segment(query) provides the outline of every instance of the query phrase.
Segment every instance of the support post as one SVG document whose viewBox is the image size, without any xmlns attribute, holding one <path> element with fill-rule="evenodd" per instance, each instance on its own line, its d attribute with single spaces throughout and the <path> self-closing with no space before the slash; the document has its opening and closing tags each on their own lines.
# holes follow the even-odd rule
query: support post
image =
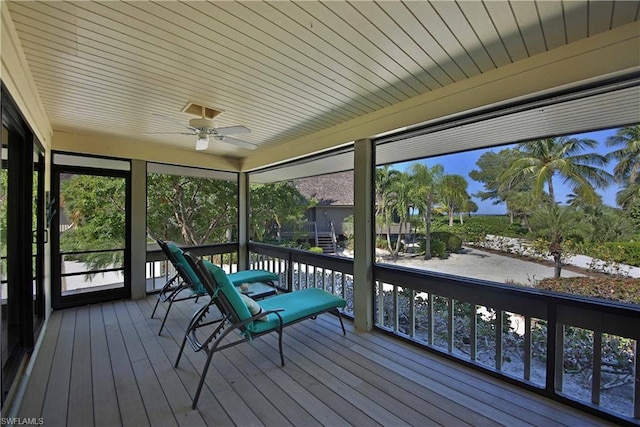
<svg viewBox="0 0 640 427">
<path fill-rule="evenodd" d="M 146 262 L 147 240 L 146 230 L 147 176 L 146 162 L 142 160 L 131 160 L 131 263 L 131 299 L 138 299 L 146 297 Z"/>
<path fill-rule="evenodd" d="M 374 174 L 375 164 L 373 142 L 367 138 L 355 142 L 354 165 L 354 288 L 354 325 L 358 331 L 370 331 L 373 326 L 373 316 L 374 298 L 373 285 L 374 281 L 373 272 L 374 267 L 373 216 L 374 209 L 373 198 Z"/>
<path fill-rule="evenodd" d="M 245 172 L 240 172 L 238 179 L 238 271 L 249 269 L 249 253 L 248 249 L 249 233 L 249 175 Z"/>
</svg>

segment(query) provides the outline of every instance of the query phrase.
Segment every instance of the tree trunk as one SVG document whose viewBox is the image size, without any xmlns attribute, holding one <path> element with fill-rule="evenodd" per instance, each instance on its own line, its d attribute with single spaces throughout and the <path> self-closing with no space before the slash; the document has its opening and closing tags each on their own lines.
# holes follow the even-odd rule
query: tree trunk
<svg viewBox="0 0 640 427">
<path fill-rule="evenodd" d="M 513 224 L 514 222 L 514 216 L 515 216 L 513 211 L 510 211 L 509 214 L 509 218 L 510 224 Z"/>
<path fill-rule="evenodd" d="M 561 257 L 562 251 L 560 243 L 556 241 L 550 244 L 549 250 L 553 257 L 554 261 L 554 278 L 560 278 L 562 266 L 561 261 Z"/>
<path fill-rule="evenodd" d="M 561 271 L 562 267 L 561 258 L 560 254 L 554 254 L 554 263 L 555 261 L 554 270 L 554 278 L 556 278 L 556 279 L 561 277 Z"/>
<path fill-rule="evenodd" d="M 459 212 L 459 214 L 460 224 L 463 225 L 464 223 L 463 217 L 463 213 L 461 212 Z"/>
<path fill-rule="evenodd" d="M 398 236 L 397 237 L 395 250 L 393 254 L 394 259 L 397 259 L 399 252 L 401 242 L 403 227 L 403 222 L 401 217 L 401 220 L 399 224 Z"/>
<path fill-rule="evenodd" d="M 425 221 L 425 254 L 424 259 L 428 261 L 431 257 L 430 232 L 431 232 L 430 215 L 429 209 L 428 208 L 424 215 Z"/>
<path fill-rule="evenodd" d="M 448 213 L 449 222 L 449 226 L 452 227 L 454 223 L 454 214 L 452 210 L 449 210 Z"/>
<path fill-rule="evenodd" d="M 555 204 L 556 200 L 555 199 L 554 190 L 552 180 L 552 178 L 549 178 L 548 183 L 549 195 L 552 203 Z"/>
</svg>

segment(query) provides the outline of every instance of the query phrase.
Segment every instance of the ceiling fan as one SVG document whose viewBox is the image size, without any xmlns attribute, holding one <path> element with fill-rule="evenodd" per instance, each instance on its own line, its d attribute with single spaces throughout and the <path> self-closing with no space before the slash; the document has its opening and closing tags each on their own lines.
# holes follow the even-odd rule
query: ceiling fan
<svg viewBox="0 0 640 427">
<path fill-rule="evenodd" d="M 213 120 L 205 117 L 190 119 L 187 127 L 180 122 L 169 117 L 157 115 L 161 117 L 189 130 L 190 132 L 161 133 L 168 134 L 191 135 L 196 136 L 196 150 L 200 151 L 208 149 L 210 138 L 227 143 L 235 145 L 239 147 L 252 150 L 258 147 L 257 145 L 231 137 L 228 135 L 248 134 L 252 131 L 244 126 L 232 126 L 216 128 Z"/>
</svg>

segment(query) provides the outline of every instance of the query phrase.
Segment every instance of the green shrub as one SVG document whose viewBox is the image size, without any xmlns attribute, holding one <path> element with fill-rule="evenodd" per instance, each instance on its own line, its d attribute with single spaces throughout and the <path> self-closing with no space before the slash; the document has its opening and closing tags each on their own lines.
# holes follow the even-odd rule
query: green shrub
<svg viewBox="0 0 640 427">
<path fill-rule="evenodd" d="M 375 246 L 376 244 L 376 248 L 381 249 L 388 249 L 388 246 L 386 238 L 378 236 L 376 239 Z"/>
<path fill-rule="evenodd" d="M 324 252 L 322 248 L 314 246 L 315 247 L 310 247 L 308 250 L 309 252 L 322 254 Z"/>
<path fill-rule="evenodd" d="M 431 239 L 431 255 L 432 257 L 436 257 L 444 259 L 448 257 L 447 246 L 446 248 L 446 243 L 440 240 L 436 239 Z"/>
<path fill-rule="evenodd" d="M 456 252 L 462 249 L 462 239 L 458 236 L 450 232 L 444 231 L 437 232 L 431 233 L 431 237 L 432 241 L 435 240 L 439 240 L 446 243 L 446 250 L 451 253 Z"/>
<path fill-rule="evenodd" d="M 640 267 L 640 242 L 608 242 L 599 247 L 595 251 L 594 257 L 602 259 L 606 261 L 609 260 L 619 263 Z"/>
<path fill-rule="evenodd" d="M 570 277 L 572 278 L 546 278 L 537 283 L 536 287 L 542 289 L 590 297 L 600 298 L 636 304 L 640 304 L 640 279 L 614 278 Z"/>
<path fill-rule="evenodd" d="M 464 241 L 480 241 L 484 240 L 486 234 L 491 234 L 509 237 L 520 237 L 525 236 L 529 230 L 518 223 L 510 224 L 508 216 L 502 215 L 494 215 L 490 216 L 479 216 L 465 217 L 462 226 L 457 219 L 453 226 L 448 226 L 448 221 L 446 217 L 436 217 L 432 223 L 431 232 L 447 232 L 452 233 L 460 237 Z"/>
</svg>

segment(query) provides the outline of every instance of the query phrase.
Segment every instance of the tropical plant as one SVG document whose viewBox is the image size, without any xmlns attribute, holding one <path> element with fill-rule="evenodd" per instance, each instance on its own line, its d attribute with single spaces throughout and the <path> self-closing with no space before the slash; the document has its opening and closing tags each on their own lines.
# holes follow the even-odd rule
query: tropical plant
<svg viewBox="0 0 640 427">
<path fill-rule="evenodd" d="M 395 248 L 391 251 L 394 258 L 396 258 L 399 252 L 403 233 L 404 232 L 403 228 L 409 219 L 409 210 L 412 204 L 412 198 L 413 180 L 411 176 L 403 172 L 396 173 L 396 175 L 390 186 L 390 194 L 391 210 L 399 220 L 399 225 Z"/>
<path fill-rule="evenodd" d="M 503 173 L 510 168 L 514 161 L 523 157 L 524 153 L 516 148 L 502 149 L 498 152 L 488 151 L 481 155 L 476 162 L 478 169 L 470 170 L 469 175 L 473 180 L 484 183 L 484 191 L 477 192 L 474 196 L 483 200 L 492 199 L 494 204 L 506 203 L 507 212 L 509 216 L 510 224 L 514 222 L 515 217 L 520 217 L 522 222 L 526 224 L 526 215 L 533 210 L 523 203 L 526 197 L 531 194 L 532 185 L 527 180 L 515 181 L 505 185 L 501 180 Z"/>
<path fill-rule="evenodd" d="M 384 166 L 376 169 L 375 194 L 375 217 L 378 230 L 384 230 L 386 235 L 386 246 L 389 252 L 393 252 L 391 240 L 391 226 L 393 222 L 393 190 L 392 186 L 400 171 L 391 168 L 388 164 Z"/>
<path fill-rule="evenodd" d="M 621 147 L 607 154 L 607 158 L 619 161 L 614 168 L 614 176 L 619 183 L 636 183 L 640 175 L 640 125 L 635 125 L 618 129 L 617 133 L 613 136 L 607 139 L 606 143 L 607 147 Z"/>
<path fill-rule="evenodd" d="M 615 150 L 607 154 L 607 158 L 618 162 L 614 168 L 614 176 L 616 180 L 622 187 L 616 195 L 616 203 L 623 208 L 626 208 L 636 201 L 640 200 L 640 125 L 636 125 L 619 128 L 615 135 L 607 139 L 606 143 L 607 147 L 616 147 Z"/>
<path fill-rule="evenodd" d="M 433 207 L 437 200 L 439 186 L 440 186 L 444 170 L 443 166 L 438 164 L 430 168 L 426 164 L 416 162 L 411 165 L 410 169 L 414 183 L 414 187 L 412 193 L 412 199 L 416 208 L 422 213 L 425 225 L 425 238 L 426 246 L 424 258 L 428 260 L 431 256 L 430 240 L 431 226 L 431 216 Z"/>
<path fill-rule="evenodd" d="M 454 215 L 456 212 L 460 212 L 466 200 L 470 198 L 467 192 L 468 183 L 463 176 L 454 174 L 447 174 L 442 177 L 439 193 L 440 200 L 446 210 L 449 221 L 449 226 L 453 226 L 454 219 Z"/>
<path fill-rule="evenodd" d="M 574 194 L 579 194 L 584 200 L 593 203 L 599 198 L 596 189 L 606 188 L 612 180 L 612 176 L 602 168 L 608 163 L 607 157 L 594 152 L 583 152 L 588 149 L 595 149 L 598 144 L 595 140 L 566 137 L 558 137 L 526 142 L 516 146 L 523 153 L 523 157 L 515 160 L 507 170 L 502 174 L 500 188 L 510 188 L 519 182 L 527 181 L 532 183 L 533 194 L 539 199 L 543 197 L 545 185 L 548 191 L 550 203 L 556 203 L 553 179 L 556 175 L 569 185 Z"/>
<path fill-rule="evenodd" d="M 533 230 L 540 238 L 544 239 L 545 246 L 553 258 L 554 262 L 554 277 L 559 278 L 561 274 L 563 252 L 567 251 L 564 245 L 566 238 L 587 234 L 591 226 L 581 221 L 581 215 L 573 207 L 543 204 L 534 213 L 531 217 L 530 224 Z"/>
</svg>

